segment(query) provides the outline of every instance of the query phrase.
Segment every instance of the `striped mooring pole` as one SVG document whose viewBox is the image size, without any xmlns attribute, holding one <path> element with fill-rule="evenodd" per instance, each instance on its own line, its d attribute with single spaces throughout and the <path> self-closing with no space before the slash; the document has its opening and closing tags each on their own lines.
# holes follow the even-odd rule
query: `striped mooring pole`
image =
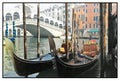
<svg viewBox="0 0 120 81">
<path fill-rule="evenodd" d="M 6 23 L 6 25 L 5 36 L 8 37 L 8 23 Z"/>
<path fill-rule="evenodd" d="M 15 25 L 15 21 L 13 21 L 13 38 L 17 37 L 16 36 L 16 32 Z"/>
</svg>

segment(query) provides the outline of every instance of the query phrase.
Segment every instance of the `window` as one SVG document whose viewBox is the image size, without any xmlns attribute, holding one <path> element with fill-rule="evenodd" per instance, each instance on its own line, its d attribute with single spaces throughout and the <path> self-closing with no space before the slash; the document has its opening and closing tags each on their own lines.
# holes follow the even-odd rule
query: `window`
<svg viewBox="0 0 120 81">
<path fill-rule="evenodd" d="M 35 13 L 34 18 L 35 19 L 37 19 L 37 15 Z"/>
<path fill-rule="evenodd" d="M 78 10 L 75 11 L 78 12 Z"/>
<path fill-rule="evenodd" d="M 44 21 L 44 18 L 42 17 L 40 17 L 40 21 Z"/>
<path fill-rule="evenodd" d="M 96 16 L 94 16 L 94 21 L 96 21 Z"/>
<path fill-rule="evenodd" d="M 14 16 L 13 14 L 14 18 L 14 20 L 17 19 L 21 18 L 20 17 L 18 12 L 14 12 Z"/>
<path fill-rule="evenodd" d="M 87 25 L 86 23 L 86 27 L 87 29 Z"/>
<path fill-rule="evenodd" d="M 59 24 L 59 27 L 62 28 L 62 24 Z"/>
<path fill-rule="evenodd" d="M 54 11 L 54 9 L 51 10 Z"/>
<path fill-rule="evenodd" d="M 70 9 L 68 9 L 68 12 L 70 12 Z"/>
<path fill-rule="evenodd" d="M 98 16 L 96 16 L 96 21 L 98 21 Z"/>
<path fill-rule="evenodd" d="M 63 21 L 63 24 L 65 24 L 65 21 Z"/>
<path fill-rule="evenodd" d="M 83 13 L 81 16 L 81 20 L 84 21 L 85 15 Z"/>
<path fill-rule="evenodd" d="M 6 16 L 6 21 L 11 20 L 12 20 L 12 16 L 11 13 L 7 13 Z"/>
<path fill-rule="evenodd" d="M 49 23 L 49 19 L 45 19 L 45 23 Z"/>
<path fill-rule="evenodd" d="M 59 23 L 55 22 L 55 26 L 58 26 L 58 24 Z"/>
<path fill-rule="evenodd" d="M 86 12 L 87 14 L 87 9 Z"/>
<path fill-rule="evenodd" d="M 65 18 L 65 15 L 63 15 L 63 18 Z"/>
<path fill-rule="evenodd" d="M 89 24 L 89 28 L 91 28 L 91 24 Z"/>
<path fill-rule="evenodd" d="M 57 16 L 57 20 L 60 20 L 59 16 L 58 18 Z"/>
<path fill-rule="evenodd" d="M 87 22 L 87 18 L 86 16 L 86 20 Z"/>
<path fill-rule="evenodd" d="M 84 30 L 84 25 L 83 28 Z"/>
<path fill-rule="evenodd" d="M 20 29 L 17 29 L 17 35 L 20 36 Z"/>
<path fill-rule="evenodd" d="M 98 8 L 96 8 L 96 13 L 98 13 Z"/>
<path fill-rule="evenodd" d="M 9 29 L 9 36 L 12 36 L 12 31 L 13 30 Z"/>
<path fill-rule="evenodd" d="M 53 20 L 51 20 L 50 23 L 52 26 L 54 24 Z"/>
<path fill-rule="evenodd" d="M 68 20 L 68 23 L 70 23 L 70 20 Z"/>
<path fill-rule="evenodd" d="M 94 12 L 95 14 L 96 10 L 94 7 Z"/>
<path fill-rule="evenodd" d="M 81 18 L 81 15 L 79 15 L 79 18 Z"/>
<path fill-rule="evenodd" d="M 97 8 L 98 14 L 99 12 L 99 8 Z"/>
<path fill-rule="evenodd" d="M 70 16 L 70 14 L 68 14 L 68 19 Z"/>
<path fill-rule="evenodd" d="M 83 13 L 85 10 L 86 9 L 83 9 Z"/>
<path fill-rule="evenodd" d="M 96 24 L 96 28 L 98 28 L 98 24 Z"/>
<path fill-rule="evenodd" d="M 96 4 L 97 3 L 94 3 L 94 7 Z"/>
<path fill-rule="evenodd" d="M 94 27 L 95 29 L 95 25 L 94 23 Z"/>
</svg>

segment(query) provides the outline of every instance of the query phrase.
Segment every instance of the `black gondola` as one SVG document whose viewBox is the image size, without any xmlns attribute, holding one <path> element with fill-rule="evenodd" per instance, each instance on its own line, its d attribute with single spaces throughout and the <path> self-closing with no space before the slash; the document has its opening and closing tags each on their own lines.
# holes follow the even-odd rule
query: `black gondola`
<svg viewBox="0 0 120 81">
<path fill-rule="evenodd" d="M 14 68 L 15 72 L 19 75 L 21 76 L 25 76 L 35 73 L 43 71 L 49 68 L 52 68 L 54 60 L 54 55 L 53 57 L 52 53 L 44 54 L 46 55 L 41 55 L 40 57 L 36 58 L 28 59 L 24 59 L 17 56 L 14 52 L 14 46 L 12 42 L 9 38 L 4 38 L 4 44 L 5 48 L 11 51 L 13 60 Z"/>
<path fill-rule="evenodd" d="M 85 71 L 89 69 L 96 63 L 97 59 L 97 57 L 96 57 L 87 63 L 84 64 L 84 63 L 77 61 L 75 62 L 77 63 L 72 64 L 68 63 L 68 62 L 74 60 L 72 59 L 68 61 L 67 62 L 65 56 L 64 58 L 59 58 L 56 54 L 55 59 L 56 59 L 57 71 L 60 77 L 73 77 L 77 75 L 77 74 L 81 74 L 80 73 Z"/>
<path fill-rule="evenodd" d="M 53 51 L 55 54 L 56 65 L 58 74 L 60 77 L 73 77 L 78 74 L 80 74 L 80 73 L 85 71 L 89 69 L 96 63 L 98 58 L 99 58 L 99 54 L 95 55 L 97 56 L 91 57 L 84 54 L 78 54 L 76 55 L 77 59 L 75 59 L 73 58 L 73 54 L 69 54 L 69 59 L 66 58 L 65 54 L 58 54 L 58 52 L 57 52 L 55 44 L 53 39 L 50 37 L 49 40 L 51 46 Z M 72 63 L 73 60 L 74 63 Z M 82 60 L 79 59 L 84 59 Z M 98 51 L 97 53 L 99 53 Z M 71 64 L 70 62 L 71 60 Z"/>
<path fill-rule="evenodd" d="M 59 50 L 56 50 L 56 47 L 53 39 L 51 37 L 49 40 L 51 44 L 52 49 L 53 47 L 53 52 L 55 53 L 55 57 L 57 69 L 58 75 L 61 77 L 73 77 L 80 73 L 85 71 L 91 68 L 96 62 L 99 55 L 97 53 L 99 52 L 96 52 L 96 55 L 93 57 L 91 57 L 85 54 L 80 54 L 80 53 L 76 51 L 76 47 L 75 46 L 76 46 L 75 37 L 76 37 L 75 33 L 75 29 L 73 27 L 72 38 L 72 42 L 74 39 L 74 44 L 72 44 L 71 46 L 72 48 L 72 45 L 74 45 L 74 50 L 73 52 L 73 47 L 71 51 L 68 51 L 68 44 L 69 44 L 68 40 L 67 36 L 68 38 L 68 31 L 67 22 L 66 24 L 66 43 L 63 48 L 64 48 L 65 52 L 64 50 L 64 54 L 60 54 L 62 53 L 57 51 Z M 66 5 L 66 11 L 65 9 L 66 13 L 66 22 L 67 20 L 67 2 Z M 61 57 L 58 55 L 65 55 L 65 57 Z M 74 16 L 73 17 L 74 19 Z"/>
<path fill-rule="evenodd" d="M 58 54 L 57 50 L 56 49 L 55 43 L 53 39 L 54 38 L 49 37 L 49 41 L 51 49 L 52 49 L 55 54 L 56 65 L 58 74 L 60 77 L 74 77 L 75 75 L 80 74 L 80 73 L 85 71 L 89 69 L 96 63 L 99 56 L 99 55 L 98 53 L 95 57 L 91 57 L 84 54 L 77 54 L 77 59 L 76 61 L 73 57 L 73 54 L 69 54 L 69 61 L 66 57 L 65 54 Z M 87 61 L 85 62 L 84 62 L 81 60 L 82 61 L 78 60 L 81 59 L 79 58 L 84 59 Z M 68 63 L 71 61 L 75 62 L 71 64 L 72 63 Z"/>
<path fill-rule="evenodd" d="M 40 53 L 40 46 L 39 48 L 40 44 L 40 38 L 39 40 L 40 34 L 39 19 L 39 5 L 37 6 L 38 10 L 38 11 L 37 15 L 38 13 L 37 25 L 38 31 L 39 29 L 37 36 L 38 34 L 37 39 L 37 58 L 27 59 L 27 51 L 26 38 L 27 40 L 26 35 L 26 26 L 25 11 L 25 6 L 23 2 L 23 20 L 24 34 L 24 59 L 20 58 L 17 56 L 16 55 L 14 52 L 12 52 L 13 54 L 14 67 L 17 74 L 21 76 L 26 76 L 26 77 L 31 74 L 35 73 L 40 72 L 49 68 L 52 67 L 54 58 L 54 56 L 49 53 L 45 55 L 41 56 Z"/>
<path fill-rule="evenodd" d="M 20 58 L 17 56 L 15 56 L 17 55 L 13 53 L 14 65 L 15 70 L 17 74 L 21 76 L 25 76 L 35 73 L 40 72 L 49 68 L 52 67 L 53 63 L 53 61 L 54 57 L 53 57 L 49 54 L 47 54 L 41 57 L 41 61 L 40 58 L 29 59 L 27 60 Z"/>
</svg>

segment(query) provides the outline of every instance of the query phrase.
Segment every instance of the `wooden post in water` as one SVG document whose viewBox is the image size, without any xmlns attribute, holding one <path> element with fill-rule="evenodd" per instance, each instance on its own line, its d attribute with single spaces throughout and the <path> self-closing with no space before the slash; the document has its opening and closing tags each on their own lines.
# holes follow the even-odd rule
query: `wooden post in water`
<svg viewBox="0 0 120 81">
<path fill-rule="evenodd" d="M 79 17 L 77 20 L 77 34 L 76 32 L 77 36 L 77 44 L 79 44 L 79 39 L 78 38 L 80 37 L 79 33 L 80 35 L 79 31 L 80 27 L 79 29 Z"/>
<path fill-rule="evenodd" d="M 40 55 L 40 28 L 39 17 L 40 19 L 39 13 L 40 15 L 39 10 L 39 4 L 38 2 L 37 9 L 37 57 L 41 56 Z"/>
<path fill-rule="evenodd" d="M 65 3 L 65 10 L 66 20 L 64 21 L 66 21 L 65 25 L 65 29 L 66 33 L 65 32 L 66 40 L 66 55 L 67 59 L 69 59 L 68 52 L 68 28 L 67 24 L 68 20 L 68 16 L 66 15 L 68 15 L 67 10 L 67 3 Z"/>
<path fill-rule="evenodd" d="M 72 40 L 72 45 L 71 43 L 72 47 L 71 45 L 72 50 L 72 54 L 74 50 L 73 49 L 74 41 L 73 37 L 74 39 L 74 9 L 72 9 L 72 38 L 71 36 Z"/>
<path fill-rule="evenodd" d="M 25 9 L 25 4 L 23 2 L 23 22 L 24 34 L 24 59 L 27 59 L 27 44 L 26 41 L 27 43 L 26 32 L 26 22 Z"/>
<path fill-rule="evenodd" d="M 112 3 L 109 3 L 108 6 L 108 28 L 109 26 L 108 31 L 108 51 L 109 55 L 112 54 L 112 49 L 113 41 L 112 43 L 113 38 L 113 34 L 112 30 L 113 32 L 112 23 L 112 18 L 111 20 L 112 14 L 111 15 L 112 9 Z"/>
<path fill-rule="evenodd" d="M 76 14 L 72 14 L 74 15 L 73 21 L 74 19 L 74 26 L 73 24 L 74 30 L 73 31 L 74 35 L 73 39 L 74 37 L 74 63 L 76 59 L 75 58 L 77 49 L 76 51 L 76 47 L 77 44 L 76 39 L 76 29 L 77 31 L 76 27 L 77 29 L 76 25 L 77 27 L 76 22 Z"/>
<path fill-rule="evenodd" d="M 101 68 L 100 77 L 104 77 L 103 64 L 103 3 L 100 3 L 100 48 L 101 56 L 100 54 L 101 58 L 100 56 L 101 60 L 100 58 L 101 64 Z"/>
<path fill-rule="evenodd" d="M 108 46 L 107 42 L 108 44 L 108 38 L 107 34 L 108 26 L 108 4 L 107 2 L 104 6 L 104 10 L 105 8 L 104 13 L 104 70 L 106 68 L 107 62 L 106 64 L 108 52 L 107 50 Z"/>
<path fill-rule="evenodd" d="M 106 3 L 100 3 L 100 46 L 101 56 L 100 54 L 101 58 L 100 56 L 101 60 L 101 70 L 100 77 L 103 78 L 104 77 L 105 63 L 106 58 L 105 60 L 106 48 L 106 33 L 107 19 L 106 7 Z"/>
</svg>

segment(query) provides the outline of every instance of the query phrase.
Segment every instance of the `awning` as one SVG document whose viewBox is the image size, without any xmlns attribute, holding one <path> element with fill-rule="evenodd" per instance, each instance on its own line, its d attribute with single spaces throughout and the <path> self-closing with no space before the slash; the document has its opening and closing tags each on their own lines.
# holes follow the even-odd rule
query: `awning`
<svg viewBox="0 0 120 81">
<path fill-rule="evenodd" d="M 87 32 L 99 32 L 99 29 L 91 29 Z"/>
<path fill-rule="evenodd" d="M 80 32 L 84 32 L 84 29 L 79 29 Z"/>
</svg>

